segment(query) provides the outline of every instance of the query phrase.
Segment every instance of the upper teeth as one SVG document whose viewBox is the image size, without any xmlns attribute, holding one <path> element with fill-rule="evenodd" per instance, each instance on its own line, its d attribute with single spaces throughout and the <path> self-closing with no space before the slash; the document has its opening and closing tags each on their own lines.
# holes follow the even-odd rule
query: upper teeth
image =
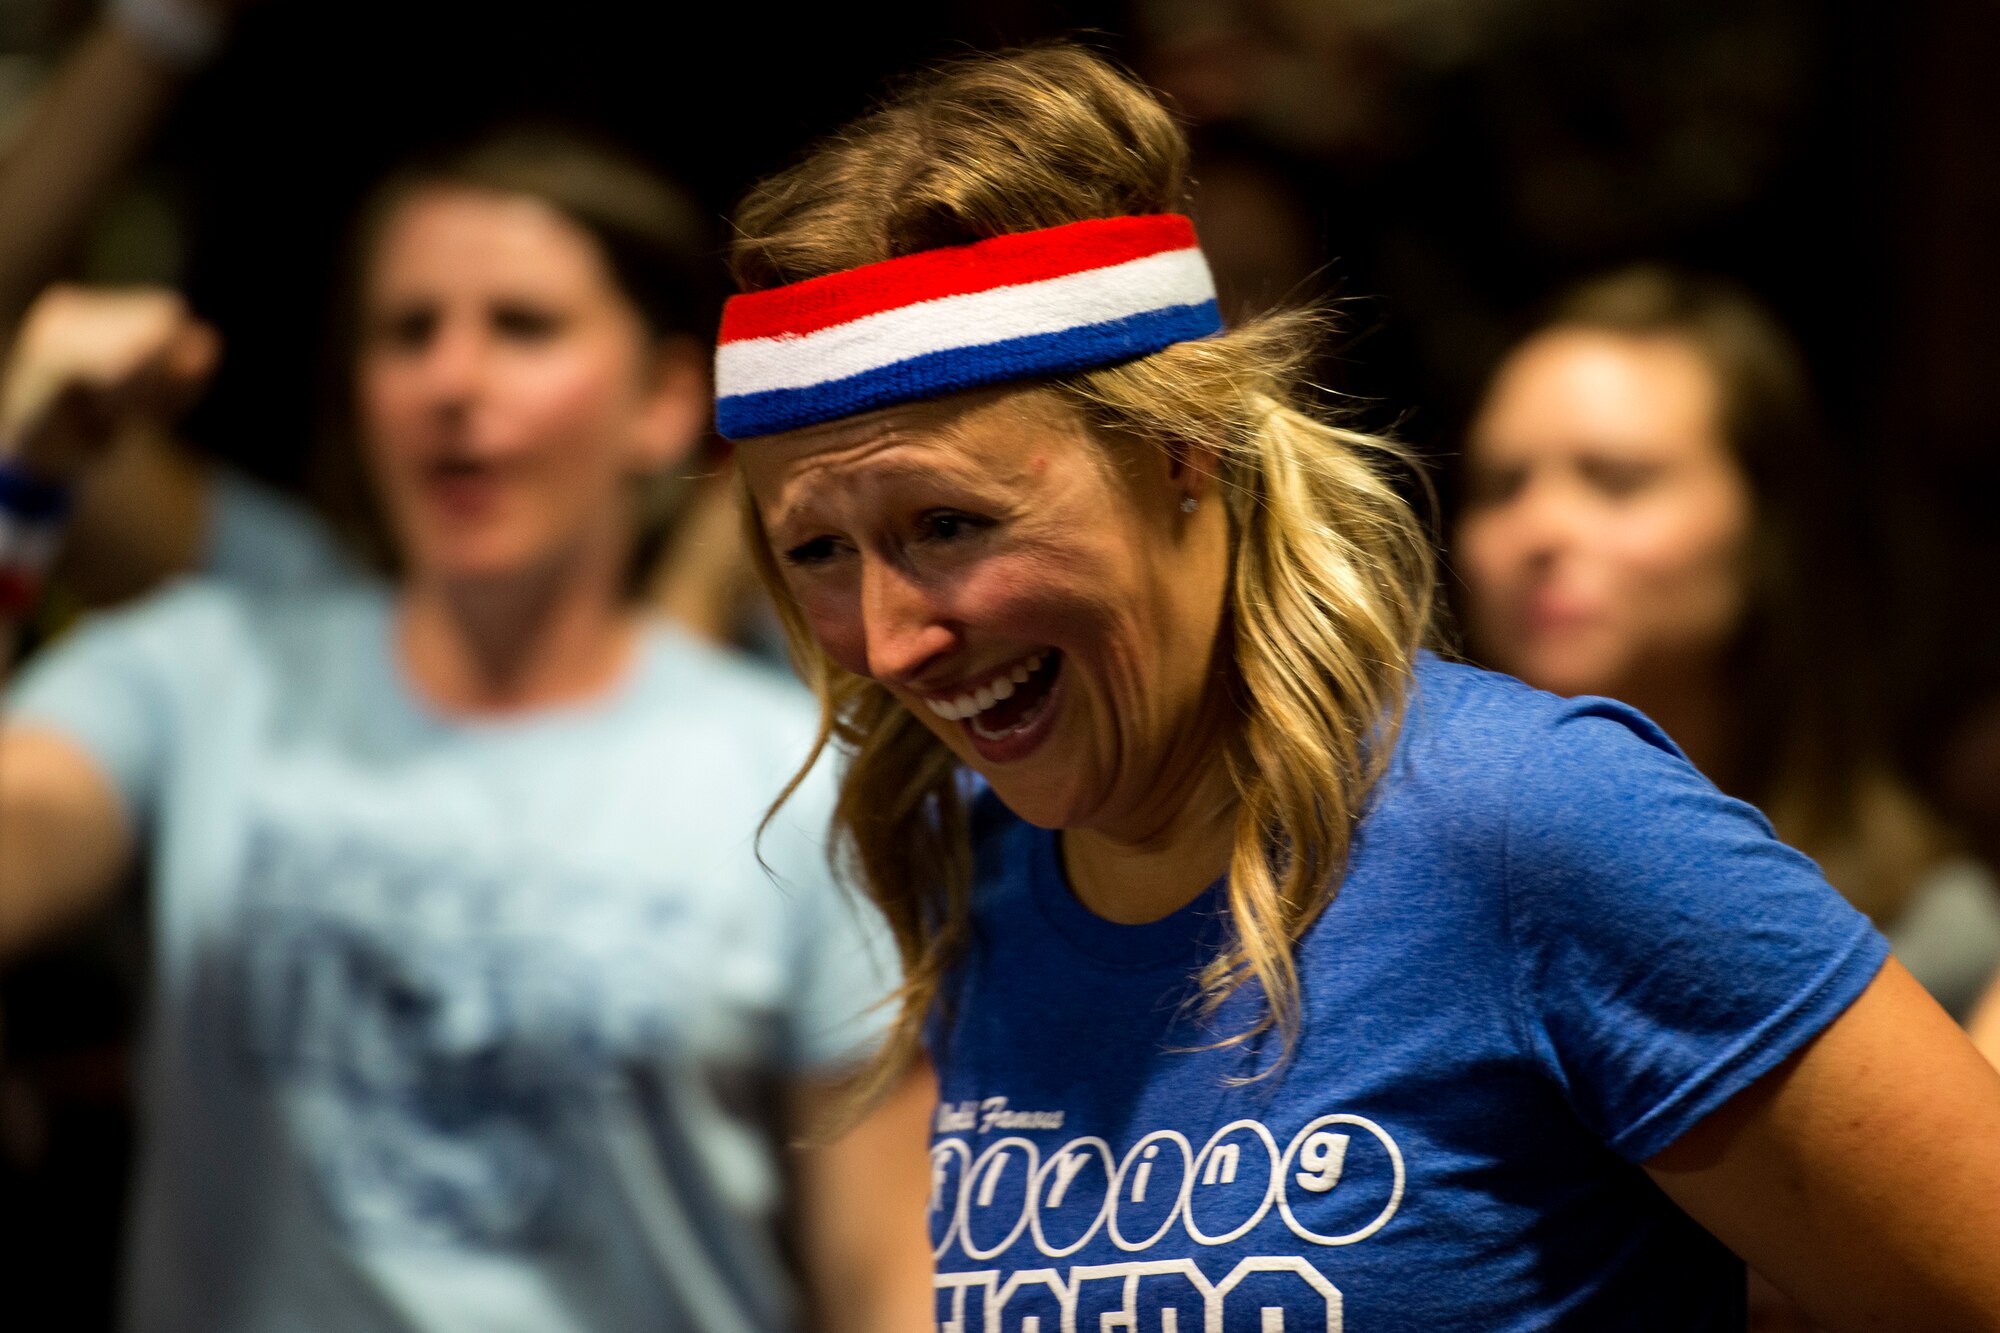
<svg viewBox="0 0 2000 1333">
<path fill-rule="evenodd" d="M 1017 684 L 1023 683 L 1043 662 L 1046 653 L 1037 652 L 968 692 L 949 699 L 929 699 L 925 702 L 938 716 L 947 720 L 960 720 L 974 716 L 1011 697 Z"/>
</svg>

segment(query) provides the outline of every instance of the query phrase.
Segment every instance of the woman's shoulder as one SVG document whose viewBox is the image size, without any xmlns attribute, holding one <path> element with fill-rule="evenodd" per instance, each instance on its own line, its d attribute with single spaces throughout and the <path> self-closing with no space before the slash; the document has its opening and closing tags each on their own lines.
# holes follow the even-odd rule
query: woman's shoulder
<svg viewBox="0 0 2000 1333">
<path fill-rule="evenodd" d="M 336 652 L 355 641 L 352 631 L 358 621 L 384 615 L 382 593 L 363 582 L 334 583 L 287 589 L 250 586 L 235 580 L 190 574 L 132 602 L 89 614 L 73 633 L 57 640 L 48 651 L 56 657 L 70 650 L 154 656 L 211 669 L 238 658 L 262 656 L 264 650 L 292 640 L 311 653 Z"/>
<path fill-rule="evenodd" d="M 1816 895 L 1825 885 L 1811 862 L 1777 842 L 1768 820 L 1754 808 L 1723 793 L 1693 766 L 1659 727 L 1627 704 L 1595 696 L 1554 696 L 1493 673 L 1431 659 L 1419 669 L 1397 758 L 1384 782 L 1383 808 L 1403 797 L 1406 816 L 1442 844 L 1476 845 L 1495 861 L 1491 865 L 1521 910 L 1568 913 L 1581 903 L 1654 891 L 1665 902 L 1707 901 L 1723 885 L 1740 901 L 1756 901 L 1766 885 L 1794 886 Z"/>
<path fill-rule="evenodd" d="M 662 620 L 648 629 L 648 661 L 639 688 L 628 693 L 613 716 L 630 745 L 657 754 L 659 763 L 680 771 L 687 756 L 703 755 L 703 782 L 719 794 L 724 789 L 753 793 L 765 802 L 798 773 L 819 735 L 819 709 L 815 697 L 793 675 L 730 648 L 710 643 Z M 834 784 L 831 757 L 823 755 L 789 803 L 817 814 L 830 809 Z"/>
<path fill-rule="evenodd" d="M 1658 727 L 1636 710 L 1608 698 L 1554 696 L 1507 676 L 1425 654 L 1414 672 L 1393 755 L 1370 802 L 1369 826 L 1378 834 L 1398 825 L 1420 840 L 1487 854 L 1519 853 L 1526 844 L 1518 834 L 1523 827 L 1534 830 L 1535 839 L 1594 846 L 1629 809 L 1672 808 L 1677 795 L 1712 788 Z"/>
<path fill-rule="evenodd" d="M 1467 744 L 1524 744 L 1583 717 L 1603 718 L 1634 731 L 1648 744 L 1673 748 L 1661 730 L 1637 710 L 1610 698 L 1584 695 L 1568 697 L 1553 694 L 1497 671 L 1445 658 L 1427 649 L 1417 656 L 1407 697 L 1406 724 L 1430 729 L 1434 735 L 1455 737 Z"/>
<path fill-rule="evenodd" d="M 150 808 L 167 761 L 191 737 L 213 738 L 234 733 L 217 720 L 243 718 L 308 679 L 320 679 L 337 652 L 353 653 L 351 599 L 275 598 L 249 592 L 234 583 L 191 578 L 115 609 L 96 614 L 35 654 L 7 692 L 9 716 L 65 733 L 98 760 L 135 810 Z"/>
<path fill-rule="evenodd" d="M 803 728 L 809 736 L 817 726 L 818 707 L 812 693 L 791 673 L 739 650 L 702 639 L 664 619 L 654 619 L 647 627 L 653 693 L 659 700 L 671 699 L 679 712 L 710 719 L 749 735 L 766 734 L 795 738 Z"/>
<path fill-rule="evenodd" d="M 199 564 L 207 576 L 253 588 L 287 589 L 308 587 L 318 583 L 366 578 L 364 568 L 318 511 L 300 500 L 225 465 L 214 472 L 207 530 Z"/>
<path fill-rule="evenodd" d="M 1657 767 L 1663 758 L 1669 767 L 1692 770 L 1671 739 L 1641 712 L 1615 700 L 1594 696 L 1563 697 L 1542 691 L 1501 673 L 1447 660 L 1425 651 L 1413 672 L 1392 768 L 1416 766 L 1433 780 L 1455 780 L 1471 785 L 1490 781 L 1510 789 L 1524 766 L 1542 770 L 1541 777 L 1557 777 L 1567 770 L 1585 778 L 1593 768 Z"/>
</svg>

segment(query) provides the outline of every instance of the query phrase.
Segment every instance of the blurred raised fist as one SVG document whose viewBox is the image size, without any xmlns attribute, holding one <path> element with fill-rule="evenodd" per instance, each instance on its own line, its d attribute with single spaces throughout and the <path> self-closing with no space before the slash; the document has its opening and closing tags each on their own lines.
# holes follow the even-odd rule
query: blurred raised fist
<svg viewBox="0 0 2000 1333">
<path fill-rule="evenodd" d="M 193 405 L 220 359 L 221 341 L 214 328 L 193 316 L 178 293 L 162 288 L 94 288 L 57 284 L 37 299 L 25 318 L 0 382 L 0 457 L 15 458 L 26 468 L 53 481 L 68 482 L 109 444 L 121 427 L 136 421 L 165 423 Z"/>
</svg>

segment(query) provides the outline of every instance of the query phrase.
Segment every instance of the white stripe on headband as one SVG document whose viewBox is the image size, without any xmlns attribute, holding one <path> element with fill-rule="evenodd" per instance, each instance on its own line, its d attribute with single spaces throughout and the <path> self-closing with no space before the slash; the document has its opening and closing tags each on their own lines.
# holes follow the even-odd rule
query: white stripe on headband
<svg viewBox="0 0 2000 1333">
<path fill-rule="evenodd" d="M 1211 276 L 1187 218 L 1172 215 L 1092 220 L 912 255 L 733 299 L 725 311 L 716 364 L 719 430 L 733 439 L 766 434 L 981 385 L 1066 373 L 1126 360 L 1222 330 Z"/>
<path fill-rule="evenodd" d="M 717 378 L 737 394 L 802 387 L 856 375 L 924 354 L 1058 332 L 1074 326 L 1119 320 L 1169 305 L 1189 305 L 1215 299 L 1212 277 L 1199 250 L 1179 250 L 1043 281 L 942 298 L 875 314 L 804 335 L 766 337 L 719 345 L 717 356 Z"/>
</svg>

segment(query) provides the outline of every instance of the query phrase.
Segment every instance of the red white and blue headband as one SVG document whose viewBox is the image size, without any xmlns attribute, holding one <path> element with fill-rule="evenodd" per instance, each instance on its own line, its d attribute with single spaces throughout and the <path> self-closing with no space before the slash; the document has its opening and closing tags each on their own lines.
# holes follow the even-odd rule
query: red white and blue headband
<svg viewBox="0 0 2000 1333">
<path fill-rule="evenodd" d="M 731 299 L 723 311 L 716 362 L 718 431 L 732 440 L 770 434 L 981 386 L 1071 373 L 1126 361 L 1223 330 L 1213 280 L 1188 218 L 1176 214 L 1089 220 L 904 256 Z"/>
</svg>

